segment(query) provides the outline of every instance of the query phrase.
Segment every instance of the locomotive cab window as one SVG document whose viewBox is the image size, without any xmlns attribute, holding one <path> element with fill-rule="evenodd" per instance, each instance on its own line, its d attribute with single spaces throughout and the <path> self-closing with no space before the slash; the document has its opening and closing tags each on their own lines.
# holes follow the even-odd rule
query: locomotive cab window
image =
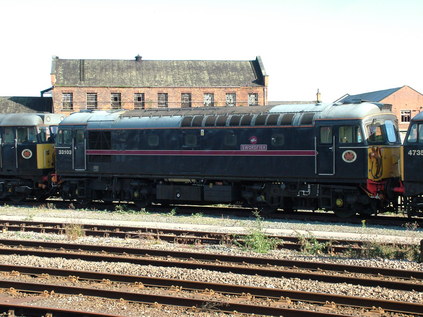
<svg viewBox="0 0 423 317">
<path fill-rule="evenodd" d="M 332 127 L 326 126 L 322 127 L 320 127 L 320 136 L 319 141 L 320 139 L 320 144 L 330 144 L 333 142 L 332 139 Z"/>
<path fill-rule="evenodd" d="M 413 124 L 410 129 L 409 136 L 408 134 L 407 141 L 409 143 L 423 143 L 423 124 Z"/>
<path fill-rule="evenodd" d="M 72 130 L 65 129 L 61 129 L 60 131 L 59 129 L 56 139 L 56 144 L 61 145 L 71 145 L 72 143 Z"/>
<path fill-rule="evenodd" d="M 407 142 L 411 143 L 415 143 L 417 142 L 417 138 L 418 134 L 417 133 L 417 129 L 418 125 L 417 124 L 413 124 L 410 129 L 410 130 L 409 134 L 407 138 Z"/>
<path fill-rule="evenodd" d="M 17 130 L 17 142 L 20 143 L 35 143 L 37 140 L 37 134 L 36 127 L 18 127 Z"/>
<path fill-rule="evenodd" d="M 359 126 L 340 126 L 339 129 L 339 143 L 361 143 L 362 141 L 361 131 Z"/>
<path fill-rule="evenodd" d="M 367 138 L 368 143 L 380 143 L 384 144 L 387 142 L 391 143 L 395 143 L 399 141 L 397 129 L 393 121 L 389 120 L 384 121 L 381 122 L 373 120 L 371 123 L 366 126 Z"/>
<path fill-rule="evenodd" d="M 14 143 L 15 137 L 15 133 L 14 128 L 10 127 L 5 127 L 3 131 L 3 143 Z"/>
<path fill-rule="evenodd" d="M 385 127 L 387 135 L 388 141 L 391 143 L 393 143 L 397 141 L 397 131 L 394 124 L 391 120 L 387 120 L 386 122 L 385 120 Z"/>
</svg>

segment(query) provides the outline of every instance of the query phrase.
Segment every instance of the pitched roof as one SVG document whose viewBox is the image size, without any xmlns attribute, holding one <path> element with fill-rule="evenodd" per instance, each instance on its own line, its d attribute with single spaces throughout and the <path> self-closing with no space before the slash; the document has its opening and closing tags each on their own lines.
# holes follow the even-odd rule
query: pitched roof
<svg viewBox="0 0 423 317">
<path fill-rule="evenodd" d="M 47 112 L 52 113 L 52 97 L 23 97 L 13 96 L 11 97 L 0 97 L 0 113 L 14 113 L 43 112 Z"/>
<path fill-rule="evenodd" d="M 352 102 L 355 100 L 359 100 L 375 102 L 379 102 L 400 89 L 404 87 L 404 86 L 401 87 L 376 91 L 359 94 L 354 95 L 350 95 L 348 94 L 344 96 L 337 100 L 337 102 L 346 103 Z"/>
<path fill-rule="evenodd" d="M 52 64 L 52 74 L 56 76 L 55 86 L 118 87 L 246 87 L 263 86 L 266 74 L 260 57 L 249 61 L 187 60 L 142 60 L 139 55 L 133 60 L 72 59 L 60 59 L 54 56 Z"/>
</svg>

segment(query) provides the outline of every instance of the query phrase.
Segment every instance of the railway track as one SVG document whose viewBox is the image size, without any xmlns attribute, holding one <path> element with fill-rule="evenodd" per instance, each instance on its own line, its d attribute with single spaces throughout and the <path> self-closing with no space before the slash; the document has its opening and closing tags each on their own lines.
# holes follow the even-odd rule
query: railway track
<svg viewBox="0 0 423 317">
<path fill-rule="evenodd" d="M 121 316 L 108 314 L 83 311 L 78 311 L 70 309 L 61 309 L 49 307 L 44 307 L 38 306 L 17 304 L 3 303 L 0 302 L 0 313 L 3 316 L 44 316 L 67 317 L 119 317 Z"/>
<path fill-rule="evenodd" d="M 78 225 L 86 236 L 140 239 L 155 239 L 168 242 L 182 244 L 234 244 L 240 246 L 244 245 L 247 234 L 236 234 L 219 232 L 201 231 L 161 228 L 136 227 L 124 226 L 96 225 L 82 224 Z M 277 248 L 301 251 L 309 241 L 320 244 L 326 253 L 361 252 L 371 244 L 362 241 L 352 240 L 329 239 L 285 236 L 279 235 L 267 235 L 267 237 L 277 242 Z M 64 234 L 72 227 L 72 224 L 61 223 L 25 221 L 15 221 L 11 220 L 5 221 L 0 220 L 0 228 L 3 232 L 10 231 L 27 231 L 41 233 Z M 408 248 L 413 245 L 401 243 L 384 243 L 383 245 L 395 246 L 399 248 Z"/>
<path fill-rule="evenodd" d="M 236 311 L 249 314 L 295 316 L 342 316 L 336 312 L 342 310 L 341 306 L 351 307 L 356 310 L 361 309 L 368 311 L 374 306 L 379 307 L 385 311 L 416 315 L 423 314 L 423 305 L 417 304 L 328 294 L 294 291 L 279 289 L 253 287 L 234 285 L 137 276 L 47 268 L 20 266 L 12 266 L 0 265 L 3 277 L 0 281 L 0 286 L 11 288 L 24 292 L 53 293 L 70 295 L 81 294 L 85 296 L 98 296 L 106 298 L 145 303 L 159 303 L 165 305 L 174 305 L 188 307 L 206 308 L 228 312 Z M 26 275 L 38 281 L 18 281 L 5 279 L 6 273 L 12 277 Z M 307 311 L 301 308 L 305 302 L 317 306 L 316 311 Z M 57 280 L 50 282 L 54 276 L 63 278 L 61 283 Z M 77 286 L 84 281 L 89 281 L 89 286 Z M 106 288 L 113 285 L 114 290 Z M 71 286 L 67 285 L 69 281 L 73 282 Z M 40 283 L 40 278 L 44 280 Z M 97 285 L 102 285 L 101 289 Z"/>
<path fill-rule="evenodd" d="M 191 252 L 104 246 L 21 240 L 10 240 L 0 239 L 0 254 L 9 255 L 13 254 L 20 255 L 30 255 L 42 257 L 58 257 L 68 259 L 79 259 L 89 261 L 124 262 L 142 265 L 146 265 L 192 269 L 201 269 L 222 272 L 228 272 L 251 275 L 305 279 L 334 283 L 347 283 L 357 285 L 423 292 L 423 272 L 354 266 L 328 263 L 274 259 L 270 258 L 238 256 Z"/>
<path fill-rule="evenodd" d="M 341 218 L 332 213 L 327 212 L 298 211 L 294 212 L 277 211 L 273 213 L 261 213 L 261 216 L 270 220 L 290 220 L 310 222 L 321 222 L 345 224 L 345 223 L 362 225 L 363 221 L 368 225 L 378 225 L 390 227 L 405 227 L 410 225 L 419 227 L 423 227 L 423 218 L 410 218 L 402 214 L 394 215 L 361 216 L 359 215 L 347 218 Z M 245 207 L 235 206 L 220 207 L 205 205 L 179 205 L 163 206 L 159 204 L 148 207 L 144 209 L 149 212 L 157 212 L 168 213 L 172 210 L 178 214 L 189 215 L 197 213 L 200 211 L 206 215 L 242 217 L 251 217 L 257 209 Z M 124 202 L 107 203 L 96 201 L 91 204 L 92 208 L 100 210 L 107 210 L 112 212 L 116 210 L 117 206 L 124 206 L 129 210 L 133 209 L 135 210 L 140 209 L 132 204 L 128 204 Z M 74 208 L 79 206 L 77 202 L 62 201 L 55 199 L 48 199 L 47 204 L 51 205 L 58 209 L 69 209 L 70 203 Z M 46 205 L 46 203 L 27 201 L 23 203 L 10 204 L 17 206 L 41 207 Z"/>
</svg>

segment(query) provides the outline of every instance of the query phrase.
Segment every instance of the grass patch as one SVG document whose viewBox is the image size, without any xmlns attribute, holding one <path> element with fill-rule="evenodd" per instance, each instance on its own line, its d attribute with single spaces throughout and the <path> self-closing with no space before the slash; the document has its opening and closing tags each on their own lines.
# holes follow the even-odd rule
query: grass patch
<svg viewBox="0 0 423 317">
<path fill-rule="evenodd" d="M 65 229 L 65 234 L 68 240 L 72 240 L 72 241 L 85 236 L 85 232 L 82 225 L 78 224 L 67 224 L 64 229 Z"/>
<path fill-rule="evenodd" d="M 419 261 L 420 251 L 418 245 L 406 245 L 384 244 L 369 242 L 365 242 L 361 249 L 352 249 L 349 251 L 347 251 L 345 255 L 354 258 L 374 259 L 375 258 L 379 259 L 402 260 L 415 261 Z"/>
<path fill-rule="evenodd" d="M 317 238 L 310 234 L 307 236 L 303 235 L 299 235 L 298 238 L 299 243 L 301 247 L 301 252 L 312 255 L 319 255 L 324 254 L 331 253 L 331 248 L 332 242 L 319 242 Z"/>
<path fill-rule="evenodd" d="M 276 249 L 278 245 L 282 242 L 278 239 L 272 238 L 265 233 L 263 229 L 263 218 L 260 216 L 258 211 L 253 211 L 253 214 L 256 218 L 253 228 L 250 228 L 248 233 L 241 242 L 236 242 L 236 245 L 240 246 L 242 249 L 259 253 L 267 253 L 271 251 Z"/>
</svg>

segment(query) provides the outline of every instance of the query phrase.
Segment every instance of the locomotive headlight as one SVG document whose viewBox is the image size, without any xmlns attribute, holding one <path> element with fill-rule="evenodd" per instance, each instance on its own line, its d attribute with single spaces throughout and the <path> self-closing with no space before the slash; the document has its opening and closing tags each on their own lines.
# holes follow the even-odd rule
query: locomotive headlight
<svg viewBox="0 0 423 317">
<path fill-rule="evenodd" d="M 343 199 L 341 198 L 337 198 L 335 202 L 337 207 L 339 208 L 343 207 L 344 203 Z"/>
</svg>

